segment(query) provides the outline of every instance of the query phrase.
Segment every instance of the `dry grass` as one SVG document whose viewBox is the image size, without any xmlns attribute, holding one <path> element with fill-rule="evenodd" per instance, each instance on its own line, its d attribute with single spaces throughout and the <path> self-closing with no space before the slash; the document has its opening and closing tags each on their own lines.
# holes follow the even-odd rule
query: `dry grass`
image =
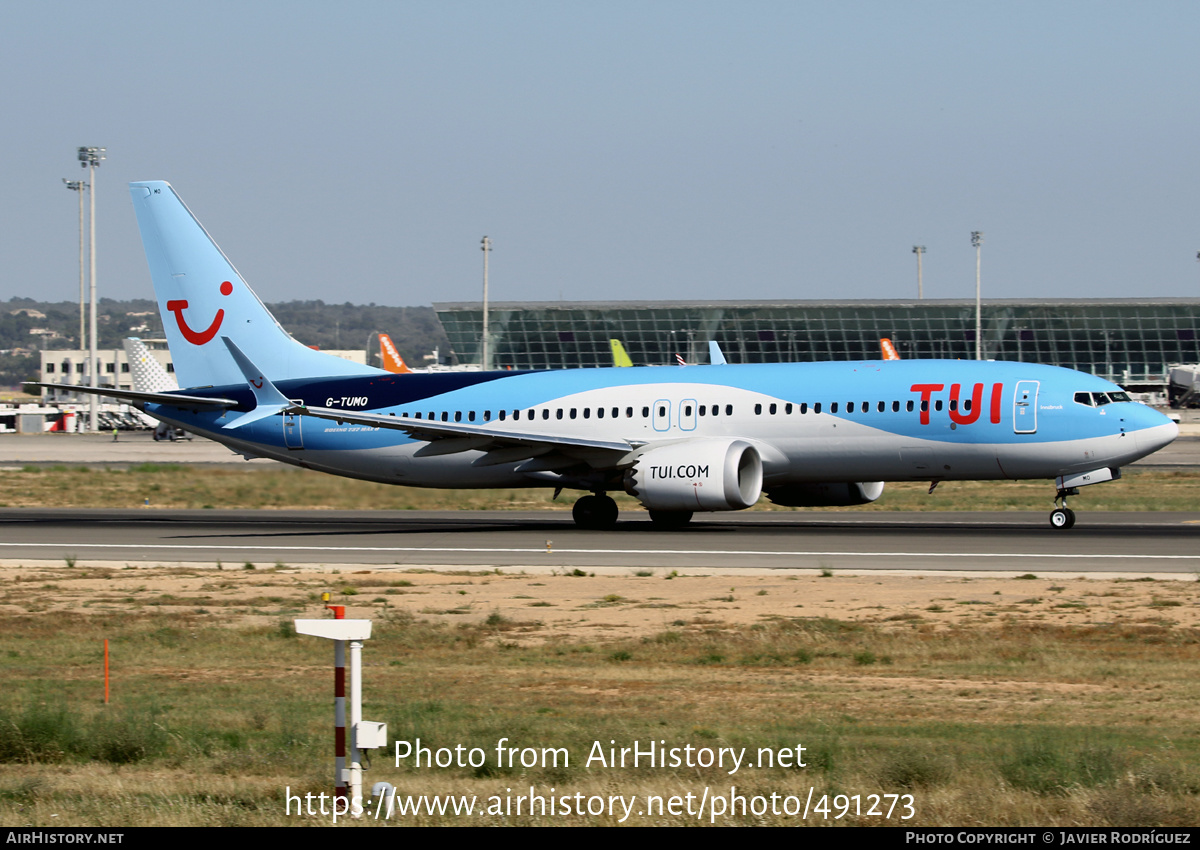
<svg viewBox="0 0 1200 850">
<path fill-rule="evenodd" d="M 416 768 L 379 755 L 366 782 L 391 781 L 403 794 L 518 795 L 667 795 L 756 795 L 911 794 L 922 825 L 1192 825 L 1200 816 L 1200 772 L 1194 726 L 1200 634 L 1195 609 L 1197 582 L 791 575 L 749 576 L 585 575 L 267 570 L 117 569 L 46 565 L 7 569 L 0 624 L 0 667 L 8 685 L 0 700 L 0 825 L 268 825 L 330 822 L 284 814 L 284 788 L 300 794 L 329 791 L 329 646 L 290 631 L 293 616 L 319 616 L 322 589 L 376 625 L 366 649 L 365 717 L 387 721 L 391 738 L 437 747 L 480 747 L 489 756 L 484 768 Z M 648 745 L 805 750 L 806 768 L 610 767 L 586 763 L 595 742 Z M 501 737 L 519 747 L 565 747 L 570 764 L 521 768 L 495 764 L 494 750 Z M 615 824 L 611 816 L 528 816 L 474 816 L 469 823 Z M 100 705 L 100 640 L 111 640 L 115 684 L 113 705 Z M 725 824 L 796 823 L 797 818 L 750 812 L 717 819 Z M 631 816 L 625 823 L 695 823 L 694 816 Z M 451 815 L 421 815 L 406 823 L 464 823 Z M 879 817 L 847 815 L 840 823 L 881 824 Z"/>
</svg>

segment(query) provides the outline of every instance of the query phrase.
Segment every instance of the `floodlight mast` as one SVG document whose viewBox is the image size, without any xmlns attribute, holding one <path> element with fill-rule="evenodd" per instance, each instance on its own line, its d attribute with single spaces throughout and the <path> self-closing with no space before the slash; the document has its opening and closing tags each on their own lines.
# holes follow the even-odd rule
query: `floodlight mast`
<svg viewBox="0 0 1200 850">
<path fill-rule="evenodd" d="M 67 188 L 79 192 L 79 327 L 78 346 L 81 350 L 86 346 L 85 324 L 85 248 L 83 192 L 87 190 L 90 185 L 85 181 L 70 181 L 63 177 L 63 182 Z M 71 379 L 69 375 L 67 382 Z"/>
<path fill-rule="evenodd" d="M 78 147 L 78 159 L 82 167 L 90 169 L 89 173 L 91 190 L 90 205 L 90 331 L 89 354 L 90 386 L 99 388 L 97 338 L 97 283 L 96 260 L 95 175 L 96 169 L 106 157 L 106 149 L 99 147 Z M 89 403 L 89 430 L 93 432 L 98 431 L 98 417 L 97 396 L 91 393 Z"/>
<path fill-rule="evenodd" d="M 976 251 L 976 327 L 975 334 L 976 360 L 982 360 L 982 331 L 981 308 L 981 247 L 984 235 L 982 231 L 974 231 L 971 235 L 971 242 Z"/>
<path fill-rule="evenodd" d="M 918 285 L 918 299 L 923 301 L 923 285 L 922 262 L 922 256 L 926 251 L 926 247 L 922 245 L 914 245 L 912 251 L 917 257 Z"/>
<path fill-rule="evenodd" d="M 483 294 L 482 317 L 482 331 L 480 365 L 481 371 L 489 371 L 488 310 L 489 306 L 488 301 L 489 296 L 488 289 L 488 255 L 492 250 L 490 238 L 485 235 L 481 241 L 481 249 L 483 253 Z"/>
</svg>

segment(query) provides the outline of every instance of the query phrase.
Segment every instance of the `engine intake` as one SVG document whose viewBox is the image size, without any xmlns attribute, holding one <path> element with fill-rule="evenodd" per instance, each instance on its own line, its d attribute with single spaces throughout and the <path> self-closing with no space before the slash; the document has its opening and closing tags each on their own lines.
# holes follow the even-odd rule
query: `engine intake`
<svg viewBox="0 0 1200 850">
<path fill-rule="evenodd" d="M 639 499 L 646 508 L 657 511 L 718 511 L 746 509 L 756 503 L 762 491 L 763 469 L 761 458 L 754 446 L 744 440 L 698 439 L 649 449 L 640 455 L 626 474 L 624 485 L 627 492 Z"/>
</svg>

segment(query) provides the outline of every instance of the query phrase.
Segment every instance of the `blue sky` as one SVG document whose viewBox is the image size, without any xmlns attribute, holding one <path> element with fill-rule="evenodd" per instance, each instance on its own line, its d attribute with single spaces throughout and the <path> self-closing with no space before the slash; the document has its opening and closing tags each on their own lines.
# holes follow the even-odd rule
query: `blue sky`
<svg viewBox="0 0 1200 850">
<path fill-rule="evenodd" d="M 1200 3 L 545 2 L 49 2 L 5 6 L 0 51 L 4 191 L 0 198 L 0 295 L 72 300 L 78 289 L 77 203 L 60 178 L 79 179 L 78 145 L 106 146 L 109 158 L 97 174 L 100 295 L 150 298 L 151 290 L 125 183 L 150 178 L 170 181 L 264 300 L 313 299 L 399 305 L 480 298 L 482 235 L 490 235 L 493 300 L 889 298 L 916 296 L 915 244 L 924 244 L 927 297 L 974 297 L 972 231 L 982 229 L 984 295 L 1006 297 L 1200 296 L 1198 189 Z"/>
</svg>

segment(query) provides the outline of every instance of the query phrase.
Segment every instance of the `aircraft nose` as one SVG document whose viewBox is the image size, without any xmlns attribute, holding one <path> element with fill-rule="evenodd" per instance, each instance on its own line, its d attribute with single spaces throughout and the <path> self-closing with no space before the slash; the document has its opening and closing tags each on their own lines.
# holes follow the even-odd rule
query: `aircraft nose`
<svg viewBox="0 0 1200 850">
<path fill-rule="evenodd" d="M 1153 409 L 1146 407 L 1137 418 L 1135 436 L 1139 449 L 1145 454 L 1149 454 L 1166 446 L 1176 439 L 1179 433 L 1179 428 L 1177 424 L 1166 416 Z"/>
</svg>

